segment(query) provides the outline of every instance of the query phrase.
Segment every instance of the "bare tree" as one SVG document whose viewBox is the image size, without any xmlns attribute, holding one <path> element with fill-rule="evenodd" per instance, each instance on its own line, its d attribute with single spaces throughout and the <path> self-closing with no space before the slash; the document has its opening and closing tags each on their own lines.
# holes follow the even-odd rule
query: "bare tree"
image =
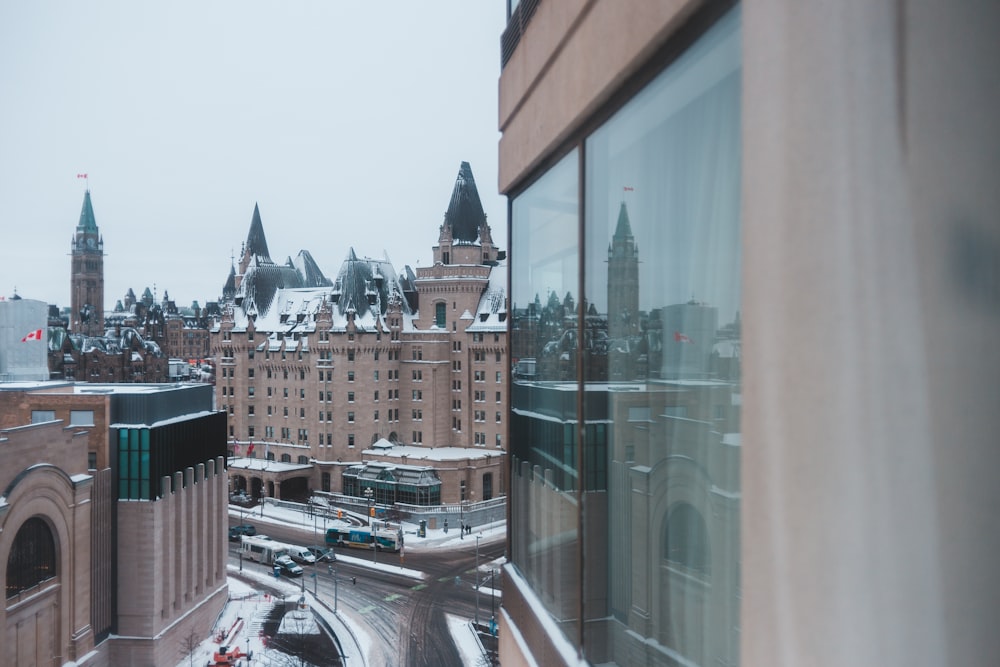
<svg viewBox="0 0 1000 667">
<path fill-rule="evenodd" d="M 195 651 L 198 649 L 201 643 L 201 639 L 193 627 L 182 639 L 181 642 L 182 655 L 187 655 L 189 658 L 189 663 L 190 667 L 193 667 L 193 659 Z"/>
</svg>

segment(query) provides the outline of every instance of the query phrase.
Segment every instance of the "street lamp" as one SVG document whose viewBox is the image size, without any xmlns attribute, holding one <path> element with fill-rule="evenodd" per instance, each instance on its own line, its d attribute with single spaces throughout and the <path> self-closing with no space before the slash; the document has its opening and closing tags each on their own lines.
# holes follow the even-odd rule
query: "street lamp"
<svg viewBox="0 0 1000 667">
<path fill-rule="evenodd" d="M 478 632 L 479 619 L 478 617 L 479 609 L 479 541 L 483 535 L 479 534 L 476 537 L 476 567 L 475 571 L 476 589 L 476 604 L 475 623 Z"/>
<path fill-rule="evenodd" d="M 369 508 L 369 526 L 373 552 L 373 563 L 377 563 L 377 542 L 375 533 L 375 529 L 373 521 L 374 507 L 374 489 L 371 487 L 366 487 L 363 492 L 368 502 Z"/>
</svg>

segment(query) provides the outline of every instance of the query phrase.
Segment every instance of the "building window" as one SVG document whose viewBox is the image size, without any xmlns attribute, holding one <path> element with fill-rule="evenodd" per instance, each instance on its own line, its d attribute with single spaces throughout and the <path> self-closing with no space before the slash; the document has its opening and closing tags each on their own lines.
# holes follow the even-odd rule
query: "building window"
<svg viewBox="0 0 1000 667">
<path fill-rule="evenodd" d="M 91 410 L 70 410 L 70 425 L 79 426 L 94 426 L 94 412 Z"/>
<path fill-rule="evenodd" d="M 347 415 L 348 413 L 347 419 L 348 423 L 354 423 L 355 419 L 355 413 L 353 412 L 348 412 Z"/>
<path fill-rule="evenodd" d="M 331 476 L 329 472 L 322 472 L 321 475 L 321 490 L 325 492 L 330 492 L 331 488 Z"/>
<path fill-rule="evenodd" d="M 282 454 L 281 455 L 280 461 L 286 463 L 290 463 L 291 461 L 291 455 L 286 453 Z"/>
<path fill-rule="evenodd" d="M 483 501 L 491 500 L 493 496 L 493 473 L 484 473 L 482 479 L 482 489 L 483 487 L 482 498 Z"/>
<path fill-rule="evenodd" d="M 354 403 L 355 401 L 355 392 L 352 391 L 347 393 L 347 399 L 348 403 Z"/>
<path fill-rule="evenodd" d="M 6 598 L 11 598 L 57 576 L 57 562 L 55 540 L 48 523 L 40 517 L 31 517 L 24 522 L 17 531 L 9 552 L 6 568 Z"/>
<path fill-rule="evenodd" d="M 547 166 L 510 203 L 511 292 L 511 356 L 535 360 L 534 375 L 513 377 L 506 422 L 511 436 L 509 498 L 511 515 L 525 518 L 510 525 L 510 562 L 528 583 L 549 616 L 563 619 L 587 597 L 607 603 L 601 637 L 582 648 L 584 661 L 617 664 L 658 661 L 664 651 L 678 664 L 732 664 L 739 651 L 739 447 L 721 445 L 739 441 L 739 412 L 714 420 L 712 406 L 740 404 L 739 357 L 724 350 L 739 350 L 741 239 L 741 66 L 740 7 L 721 18 L 676 59 L 596 125 L 583 121 L 566 154 L 548 156 Z M 576 494 L 600 499 L 606 514 L 579 535 L 580 509 L 571 503 Z M 578 562 L 575 554 L 596 551 L 608 554 L 592 572 L 593 561 Z M 582 629 L 577 618 L 562 627 L 573 646 Z M 641 627 L 630 620 L 640 598 L 645 612 Z M 642 423 L 617 417 L 647 407 Z M 573 318 L 584 298 L 593 317 Z M 634 481 L 640 467 L 645 495 L 640 502 Z M 555 534 L 567 536 L 556 552 L 547 541 Z M 630 549 L 607 549 L 606 544 L 628 539 Z M 688 416 L 684 421 L 669 413 L 682 407 Z M 641 546 L 627 537 L 650 535 Z M 640 577 L 644 594 L 636 598 Z"/>
<path fill-rule="evenodd" d="M 347 381 L 350 382 L 354 382 L 355 380 L 355 375 L 353 371 L 349 371 L 347 374 Z"/>
<path fill-rule="evenodd" d="M 308 465 L 309 463 L 309 457 L 305 455 L 299 455 L 297 458 L 297 463 L 301 465 Z"/>
<path fill-rule="evenodd" d="M 347 358 L 349 362 L 354 362 L 355 360 L 355 351 L 352 347 L 352 349 L 348 349 L 347 354 Z"/>
<path fill-rule="evenodd" d="M 355 437 L 353 433 L 350 434 L 348 434 L 348 446 L 352 449 L 355 445 Z"/>
<path fill-rule="evenodd" d="M 48 410 L 33 410 L 31 413 L 31 424 L 43 423 L 55 420 L 55 412 Z"/>
<path fill-rule="evenodd" d="M 439 302 L 435 304 L 435 325 L 440 328 L 446 328 L 446 304 L 443 302 Z"/>
</svg>

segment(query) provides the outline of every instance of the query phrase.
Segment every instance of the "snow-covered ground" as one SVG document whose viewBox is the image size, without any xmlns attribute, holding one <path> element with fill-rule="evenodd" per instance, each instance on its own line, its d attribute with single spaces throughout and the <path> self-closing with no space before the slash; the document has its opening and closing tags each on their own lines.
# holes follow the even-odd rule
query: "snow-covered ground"
<svg viewBox="0 0 1000 667">
<path fill-rule="evenodd" d="M 265 591 L 276 590 L 288 601 L 289 608 L 302 597 L 333 629 L 347 658 L 346 664 L 353 666 L 379 667 L 376 663 L 369 662 L 373 640 L 365 623 L 343 607 L 336 614 L 324 601 L 313 597 L 308 580 L 294 580 L 283 577 L 277 579 L 256 568 L 245 568 L 241 573 L 236 566 L 230 566 L 229 601 L 210 634 L 177 663 L 177 667 L 203 666 L 209 664 L 221 644 L 245 653 L 250 650 L 254 657 L 252 664 L 284 664 L 282 657 L 266 645 L 260 634 L 262 623 L 276 602 L 274 596 Z M 417 526 L 403 522 L 405 545 L 402 555 L 378 553 L 378 563 L 369 557 L 345 555 L 343 549 L 337 552 L 338 562 L 389 572 L 419 580 L 425 578 L 422 572 L 405 567 L 405 554 L 412 551 L 445 550 L 471 546 L 479 535 L 481 543 L 503 539 L 506 527 L 503 522 L 497 522 L 461 536 L 457 530 L 427 529 L 425 538 L 416 537 Z M 301 512 L 268 504 L 262 517 L 259 508 L 245 510 L 236 506 L 230 506 L 230 516 L 254 525 L 258 533 L 267 534 L 267 525 L 298 526 L 314 534 L 303 533 L 302 544 L 322 544 L 325 531 L 323 522 Z M 450 633 L 465 664 L 477 665 L 482 652 L 468 619 L 447 615 Z M 499 592 L 490 588 L 489 572 L 503 565 L 503 559 L 480 562 L 480 594 L 487 599 L 491 595 L 499 597 Z"/>
</svg>

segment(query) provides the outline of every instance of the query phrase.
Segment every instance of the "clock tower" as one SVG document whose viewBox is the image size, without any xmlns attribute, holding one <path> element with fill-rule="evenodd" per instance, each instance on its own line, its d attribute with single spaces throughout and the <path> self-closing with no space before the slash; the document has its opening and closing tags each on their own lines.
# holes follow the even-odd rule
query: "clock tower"
<svg viewBox="0 0 1000 667">
<path fill-rule="evenodd" d="M 104 335 L 104 308 L 103 241 L 98 230 L 88 189 L 85 193 L 80 219 L 73 237 L 71 247 L 71 303 L 70 326 L 71 331 L 92 336 Z"/>
</svg>

